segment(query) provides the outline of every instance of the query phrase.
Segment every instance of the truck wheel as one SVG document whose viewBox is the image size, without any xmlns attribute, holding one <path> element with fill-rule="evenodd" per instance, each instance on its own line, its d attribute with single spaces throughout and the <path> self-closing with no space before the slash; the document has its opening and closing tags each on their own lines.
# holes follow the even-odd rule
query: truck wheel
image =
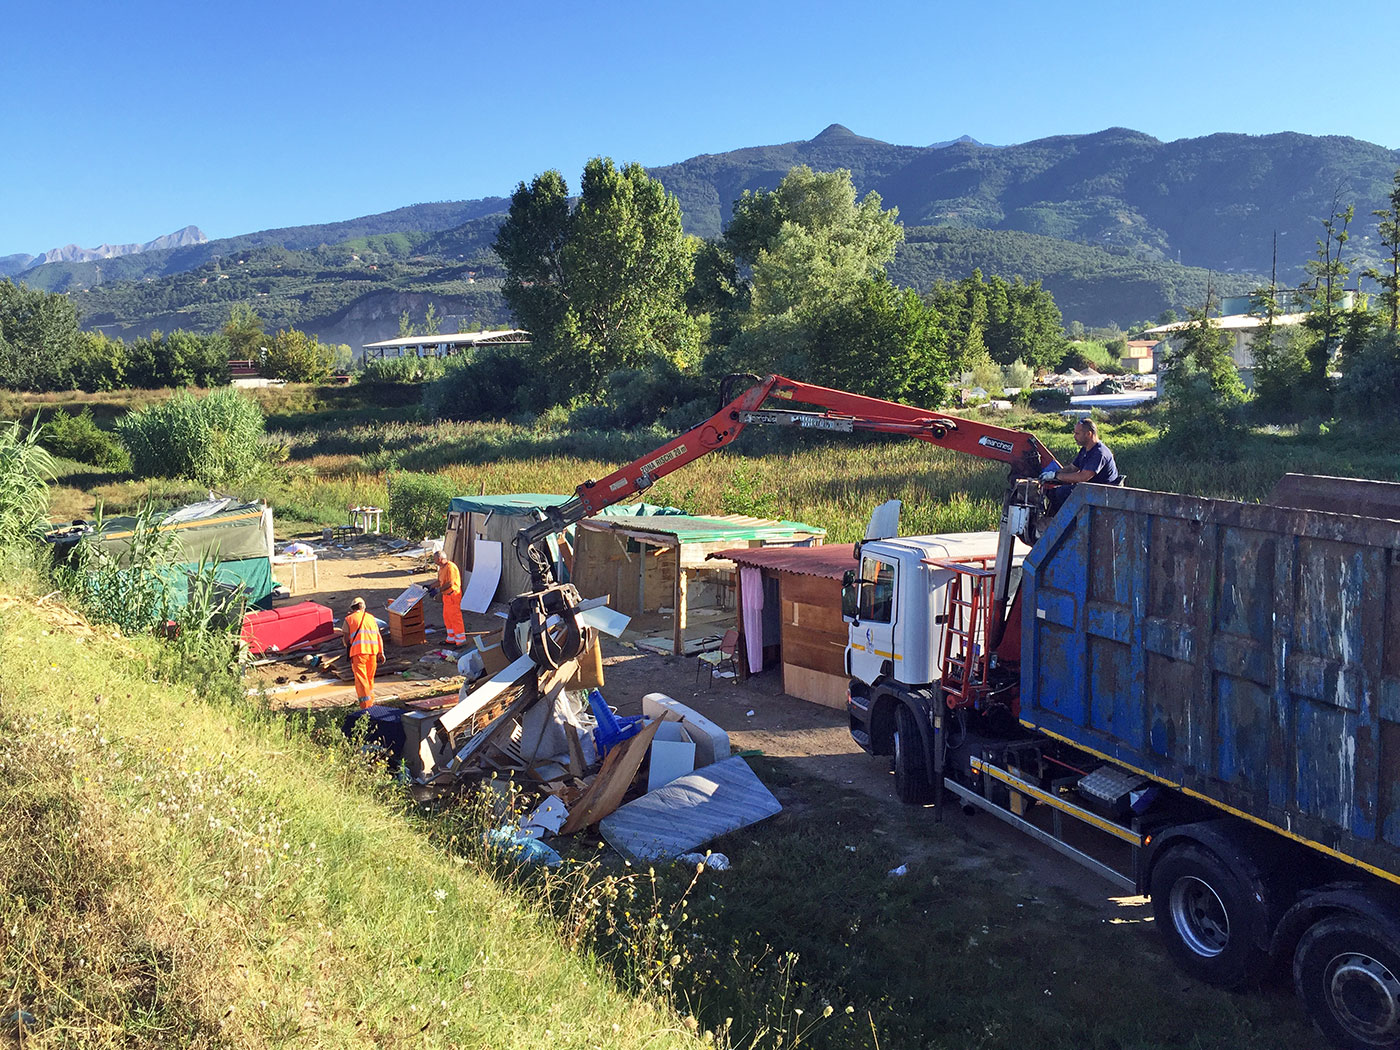
<svg viewBox="0 0 1400 1050">
<path fill-rule="evenodd" d="M 1400 1047 L 1400 947 L 1394 939 L 1361 916 L 1337 915 L 1320 920 L 1303 935 L 1296 949 L 1293 966 L 1294 985 L 1310 1018 L 1331 1042 L 1340 1047 L 1373 1050 L 1394 1050 Z"/>
<path fill-rule="evenodd" d="M 1169 953 L 1181 968 L 1204 983 L 1235 989 L 1261 978 L 1268 968 L 1267 954 L 1254 945 L 1250 934 L 1261 907 L 1243 881 L 1212 852 L 1194 845 L 1184 845 L 1171 849 L 1154 867 L 1150 887 L 1155 923 L 1163 935 Z"/>
<path fill-rule="evenodd" d="M 921 735 L 913 713 L 906 705 L 900 703 L 896 712 L 894 738 L 894 766 L 896 793 L 901 802 L 907 804 L 923 804 L 929 802 L 933 796 Z"/>
</svg>

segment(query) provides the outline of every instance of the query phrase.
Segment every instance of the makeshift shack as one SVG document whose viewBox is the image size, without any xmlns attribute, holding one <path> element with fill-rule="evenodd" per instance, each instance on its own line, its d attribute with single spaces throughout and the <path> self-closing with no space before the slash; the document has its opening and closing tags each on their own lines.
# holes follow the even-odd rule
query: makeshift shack
<svg viewBox="0 0 1400 1050">
<path fill-rule="evenodd" d="M 844 655 L 849 630 L 841 615 L 841 584 L 843 573 L 855 568 L 854 543 L 811 547 L 730 549 L 711 554 L 709 558 L 726 560 L 739 567 L 741 589 L 758 583 L 763 593 L 762 613 L 769 614 L 759 647 L 763 655 L 762 667 L 780 663 L 785 694 L 844 711 L 848 684 Z M 743 615 L 736 615 L 743 653 L 754 643 L 745 628 Z"/>
<path fill-rule="evenodd" d="M 196 572 L 201 563 L 217 560 L 215 575 L 219 582 L 244 591 L 249 606 L 266 600 L 275 586 L 272 573 L 273 539 L 272 509 L 263 503 L 239 503 L 231 499 L 215 499 L 182 507 L 165 515 L 158 523 L 159 532 L 175 541 L 173 563 L 163 575 L 169 599 L 178 608 L 186 603 L 189 574 Z M 92 541 L 99 551 L 115 559 L 119 565 L 126 564 L 138 522 L 134 515 L 106 519 Z"/>
<path fill-rule="evenodd" d="M 512 546 L 516 534 L 535 520 L 534 513 L 563 503 L 570 497 L 554 494 L 487 494 L 476 496 L 458 496 L 451 500 L 444 543 L 444 552 L 461 570 L 464 581 L 477 567 L 494 576 L 499 562 L 499 580 L 489 600 L 504 602 L 530 589 L 528 572 L 518 563 Z M 626 514 L 632 516 L 682 514 L 678 509 L 647 504 L 626 504 L 603 509 L 602 515 Z M 563 581 L 570 578 L 568 556 L 562 557 L 554 538 L 546 540 L 556 560 L 556 576 Z M 570 528 L 565 534 L 571 541 L 573 532 Z"/>
<path fill-rule="evenodd" d="M 634 618 L 631 631 L 646 648 L 679 653 L 697 651 L 710 638 L 722 634 L 736 609 L 735 573 L 732 562 L 707 559 L 717 551 L 771 547 L 819 546 L 826 530 L 806 524 L 736 515 L 697 517 L 681 514 L 650 516 L 618 515 L 583 520 L 576 526 L 573 581 L 584 598 L 610 594 L 610 607 Z"/>
<path fill-rule="evenodd" d="M 733 620 L 740 633 L 740 665 L 753 673 L 772 665 L 780 665 L 785 694 L 844 711 L 849 679 L 844 661 L 849 629 L 841 614 L 841 580 L 845 571 L 857 568 L 853 543 L 806 548 L 718 550 L 709 557 L 739 566 L 738 599 Z M 994 531 L 924 537 L 936 541 L 946 557 L 963 561 L 995 557 L 999 535 Z M 746 594 L 762 592 L 762 602 L 749 609 Z M 753 657 L 755 628 L 762 634 L 758 657 Z M 1017 544 L 1017 562 L 1026 549 Z"/>
</svg>

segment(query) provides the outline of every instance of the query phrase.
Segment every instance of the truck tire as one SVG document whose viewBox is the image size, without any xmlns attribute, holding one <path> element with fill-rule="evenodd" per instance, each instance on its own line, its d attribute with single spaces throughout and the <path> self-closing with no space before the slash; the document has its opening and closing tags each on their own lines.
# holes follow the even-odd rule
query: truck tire
<svg viewBox="0 0 1400 1050">
<path fill-rule="evenodd" d="M 1264 919 L 1261 906 L 1244 881 L 1211 851 L 1190 843 L 1174 847 L 1156 863 L 1152 873 L 1150 888 L 1155 923 L 1163 936 L 1169 953 L 1183 970 L 1207 984 L 1233 989 L 1255 982 L 1268 970 L 1268 955 L 1255 944 L 1251 934 Z"/>
<path fill-rule="evenodd" d="M 914 715 L 908 706 L 901 703 L 896 710 L 894 737 L 894 766 L 896 793 L 902 803 L 911 805 L 928 803 L 933 797 L 933 788 L 930 779 L 922 737 Z"/>
<path fill-rule="evenodd" d="M 1301 938 L 1294 954 L 1293 971 L 1295 988 L 1311 1020 L 1337 1047 L 1371 1050 L 1395 1050 L 1400 1047 L 1400 946 L 1394 938 L 1365 918 L 1347 914 L 1335 914 L 1316 923 Z"/>
</svg>

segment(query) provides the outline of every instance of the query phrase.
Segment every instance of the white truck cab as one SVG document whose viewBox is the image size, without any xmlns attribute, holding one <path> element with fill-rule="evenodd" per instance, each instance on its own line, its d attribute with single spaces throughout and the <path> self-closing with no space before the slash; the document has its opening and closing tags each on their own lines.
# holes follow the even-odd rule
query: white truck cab
<svg viewBox="0 0 1400 1050">
<path fill-rule="evenodd" d="M 869 687 L 881 680 L 916 686 L 931 684 L 938 679 L 946 585 L 953 575 L 950 570 L 927 563 L 933 559 L 967 560 L 985 559 L 989 565 L 997 552 L 999 533 L 990 531 L 866 540 L 861 544 L 852 587 L 843 591 L 843 615 L 849 624 L 846 652 L 847 674 Z M 1017 542 L 1015 562 L 1029 549 Z"/>
</svg>

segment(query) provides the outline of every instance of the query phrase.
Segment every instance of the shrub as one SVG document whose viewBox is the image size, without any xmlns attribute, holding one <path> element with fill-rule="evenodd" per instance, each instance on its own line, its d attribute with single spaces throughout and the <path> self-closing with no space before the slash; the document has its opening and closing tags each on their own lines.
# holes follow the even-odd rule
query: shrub
<svg viewBox="0 0 1400 1050">
<path fill-rule="evenodd" d="M 1345 361 L 1345 370 L 1338 385 L 1339 414 L 1355 415 L 1360 414 L 1393 420 L 1400 414 L 1400 338 L 1391 333 L 1383 333 L 1368 340 Z"/>
<path fill-rule="evenodd" d="M 85 407 L 75 417 L 59 409 L 44 426 L 40 442 L 53 454 L 82 463 L 121 470 L 127 467 L 128 459 L 124 449 L 114 436 L 98 427 L 93 418 L 90 408 Z"/>
<path fill-rule="evenodd" d="M 408 356 L 404 357 L 380 358 L 368 362 L 360 373 L 360 381 L 366 383 L 420 383 L 429 382 L 442 378 L 446 370 L 446 362 L 444 358 Z"/>
<path fill-rule="evenodd" d="M 1071 344 L 1059 365 L 1059 369 L 1063 372 L 1072 368 L 1082 371 L 1092 369 L 1105 374 L 1119 374 L 1123 371 L 1120 361 L 1120 356 L 1103 343 L 1095 340 L 1086 340 L 1081 342 Z"/>
<path fill-rule="evenodd" d="M 499 420 L 521 415 L 536 415 L 554 402 L 549 393 L 550 377 L 543 372 L 535 359 L 512 345 L 485 349 L 470 359 L 458 358 L 448 361 L 443 377 L 425 387 L 423 398 L 424 412 L 431 419 L 474 420 Z"/>
<path fill-rule="evenodd" d="M 220 486 L 249 476 L 263 460 L 264 417 L 257 404 L 232 389 L 216 391 L 200 399 L 184 391 L 166 401 L 125 415 L 116 425 L 117 436 L 130 454 L 133 472 L 139 477 L 185 477 L 209 486 Z"/>
<path fill-rule="evenodd" d="M 44 529 L 48 507 L 47 483 L 54 477 L 52 456 L 38 444 L 42 429 L 36 419 L 26 433 L 18 422 L 0 423 L 0 546 L 19 538 L 36 536 Z"/>
<path fill-rule="evenodd" d="M 296 329 L 279 330 L 260 358 L 259 372 L 262 377 L 299 382 L 322 382 L 329 378 L 335 358 L 335 347 L 321 344 L 315 337 Z"/>
<path fill-rule="evenodd" d="M 73 369 L 73 381 L 81 389 L 88 392 L 109 391 L 126 387 L 130 360 L 128 348 L 121 339 L 113 339 L 101 333 L 79 332 L 79 353 Z"/>
<path fill-rule="evenodd" d="M 442 536 L 446 529 L 446 519 L 451 499 L 456 495 L 455 487 L 449 479 L 440 475 L 405 472 L 392 474 L 388 482 L 389 499 L 388 513 L 391 526 L 396 532 L 411 538 Z"/>
</svg>

